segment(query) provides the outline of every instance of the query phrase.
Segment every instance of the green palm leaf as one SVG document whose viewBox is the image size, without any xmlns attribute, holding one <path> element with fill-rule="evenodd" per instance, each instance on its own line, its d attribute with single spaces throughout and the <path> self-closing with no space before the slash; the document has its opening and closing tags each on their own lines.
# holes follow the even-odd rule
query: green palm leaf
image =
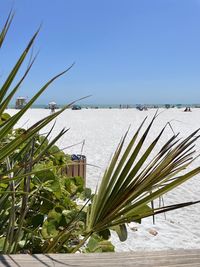
<svg viewBox="0 0 200 267">
<path fill-rule="evenodd" d="M 97 192 L 88 211 L 87 227 L 86 232 L 88 233 L 99 232 L 114 226 L 120 225 L 132 221 L 140 221 L 142 218 L 185 206 L 194 204 L 198 202 L 191 202 L 183 203 L 157 209 L 152 209 L 148 205 L 154 200 L 183 183 L 189 179 L 200 173 L 200 166 L 184 174 L 180 174 L 194 161 L 195 157 L 194 143 L 199 138 L 198 129 L 182 141 L 176 139 L 178 135 L 173 135 L 163 146 L 156 156 L 152 159 L 150 158 L 154 149 L 164 132 L 165 126 L 162 130 L 151 144 L 147 147 L 142 156 L 139 157 L 139 151 L 144 147 L 144 143 L 149 134 L 156 116 L 154 116 L 141 138 L 137 142 L 136 139 L 144 122 L 136 132 L 128 146 L 118 162 L 125 140 L 123 139 L 115 153 L 108 169 L 105 173 L 100 188 Z M 136 146 L 133 148 L 133 143 Z"/>
<path fill-rule="evenodd" d="M 13 19 L 14 15 L 12 11 L 13 10 L 11 10 L 8 16 L 4 26 L 1 32 L 0 33 L 0 48 L 1 48 L 5 38 L 7 34 L 9 28 Z"/>
</svg>

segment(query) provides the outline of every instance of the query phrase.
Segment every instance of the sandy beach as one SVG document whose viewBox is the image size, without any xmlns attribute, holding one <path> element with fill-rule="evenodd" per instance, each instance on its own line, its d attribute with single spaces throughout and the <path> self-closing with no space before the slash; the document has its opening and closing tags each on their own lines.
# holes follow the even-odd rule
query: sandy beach
<svg viewBox="0 0 200 267">
<path fill-rule="evenodd" d="M 80 144 L 64 150 L 71 155 L 72 153 L 79 154 L 82 152 L 87 158 L 87 186 L 94 190 L 100 180 L 105 169 L 115 149 L 121 138 L 131 124 L 131 126 L 127 140 L 129 139 L 145 117 L 148 116 L 148 122 L 155 113 L 155 109 L 150 109 L 142 112 L 135 109 L 83 109 L 77 111 L 67 110 L 57 118 L 54 133 L 55 134 L 64 127 L 69 129 L 65 136 L 58 142 L 59 148 L 64 148 L 80 142 Z M 143 220 L 142 225 L 130 224 L 128 240 L 122 244 L 114 234 L 112 239 L 116 247 L 116 251 L 147 250 L 157 250 L 183 248 L 199 248 L 200 240 L 200 205 L 193 206 L 172 212 L 167 213 L 166 216 L 162 215 L 156 217 L 156 224 L 154 225 L 151 218 Z M 169 121 L 175 133 L 180 132 L 180 137 L 185 137 L 195 130 L 200 127 L 200 109 L 193 109 L 192 112 L 183 112 L 183 109 L 175 109 L 159 109 L 160 114 L 155 122 L 150 135 L 148 141 L 152 141 L 163 127 Z M 197 176 L 192 179 L 172 192 L 168 193 L 164 198 L 165 204 L 173 204 L 188 201 L 194 201 L 200 199 L 200 176 Z M 17 126 L 27 128 L 39 119 L 51 113 L 48 109 L 30 109 L 23 117 L 20 121 Z M 161 146 L 172 134 L 171 127 L 167 127 L 161 140 Z M 197 154 L 200 152 L 200 139 L 196 143 Z M 200 159 L 197 159 L 190 168 L 200 165 Z M 6 111 L 12 115 L 18 111 L 11 109 Z M 44 133 L 51 128 L 52 123 L 42 131 Z M 155 230 L 158 235 L 154 235 L 150 232 Z M 83 151 L 82 149 L 82 143 L 84 141 Z M 154 152 L 158 151 L 159 145 Z"/>
</svg>

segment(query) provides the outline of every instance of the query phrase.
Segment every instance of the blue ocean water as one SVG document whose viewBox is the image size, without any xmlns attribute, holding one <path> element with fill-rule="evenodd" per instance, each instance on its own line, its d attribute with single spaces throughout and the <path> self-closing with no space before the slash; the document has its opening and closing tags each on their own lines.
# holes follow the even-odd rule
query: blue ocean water
<svg viewBox="0 0 200 267">
<path fill-rule="evenodd" d="M 99 108 L 99 109 L 118 108 L 135 108 L 139 106 L 150 108 L 175 108 L 173 107 L 182 108 L 187 107 L 196 108 L 200 108 L 200 104 L 86 104 L 78 105 L 82 108 L 88 108 L 95 109 Z M 48 109 L 48 105 L 46 104 L 34 104 L 36 105 L 32 105 L 31 108 L 40 109 L 38 108 Z M 62 104 L 57 104 L 57 108 L 61 108 L 65 106 Z M 15 108 L 15 105 L 9 105 L 8 108 Z"/>
</svg>

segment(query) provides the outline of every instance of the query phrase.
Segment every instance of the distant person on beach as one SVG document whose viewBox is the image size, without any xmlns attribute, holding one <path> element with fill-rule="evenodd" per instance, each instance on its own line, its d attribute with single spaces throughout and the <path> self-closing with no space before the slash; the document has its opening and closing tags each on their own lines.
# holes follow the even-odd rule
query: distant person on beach
<svg viewBox="0 0 200 267">
<path fill-rule="evenodd" d="M 184 111 L 185 112 L 191 112 L 191 108 L 190 107 L 186 107 Z"/>
</svg>

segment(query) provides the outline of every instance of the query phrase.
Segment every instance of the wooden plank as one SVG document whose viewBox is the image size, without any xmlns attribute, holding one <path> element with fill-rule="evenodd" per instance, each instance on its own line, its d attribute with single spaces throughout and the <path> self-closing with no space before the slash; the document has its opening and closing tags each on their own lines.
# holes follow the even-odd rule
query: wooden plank
<svg viewBox="0 0 200 267">
<path fill-rule="evenodd" d="M 35 255 L 21 254 L 6 256 L 8 255 L 0 255 L 0 267 L 6 266 L 13 267 L 36 267 L 34 266 L 43 267 L 60 267 L 66 266 L 70 267 L 74 266 L 91 267 L 118 267 L 122 266 L 147 267 L 190 267 L 200 267 L 200 250 L 175 250 L 175 251 L 141 252 L 110 253 L 84 254 L 49 254 L 45 255 L 41 254 Z"/>
<path fill-rule="evenodd" d="M 75 177 L 79 176 L 79 161 L 74 161 L 74 164 L 72 165 L 73 167 L 73 173 L 72 171 L 73 175 L 71 176 Z"/>
<path fill-rule="evenodd" d="M 153 251 L 133 252 L 113 253 L 91 253 L 85 254 L 77 253 L 76 255 L 72 254 L 67 254 L 67 256 L 70 260 L 70 256 L 73 260 L 74 257 L 81 260 L 86 258 L 85 257 L 94 259 L 98 260 L 102 258 L 106 260 L 112 258 L 110 257 L 114 255 L 115 260 L 122 259 L 130 259 L 135 258 L 133 259 L 148 258 L 152 258 L 157 257 L 155 258 L 164 257 L 169 257 L 171 258 L 176 257 L 180 258 L 185 257 L 200 257 L 200 250 L 167 250 L 163 251 Z M 60 258 L 58 259 L 66 258 L 66 254 L 53 254 L 54 258 Z"/>
<path fill-rule="evenodd" d="M 72 163 L 62 169 L 61 173 L 64 174 L 65 174 L 69 177 L 74 177 L 78 176 L 83 177 L 84 181 L 84 186 L 86 183 L 86 157 L 82 155 L 82 159 L 78 160 L 73 160 Z"/>
<path fill-rule="evenodd" d="M 66 173 L 68 177 L 72 177 L 72 173 L 73 165 L 68 165 L 65 170 Z"/>
</svg>

